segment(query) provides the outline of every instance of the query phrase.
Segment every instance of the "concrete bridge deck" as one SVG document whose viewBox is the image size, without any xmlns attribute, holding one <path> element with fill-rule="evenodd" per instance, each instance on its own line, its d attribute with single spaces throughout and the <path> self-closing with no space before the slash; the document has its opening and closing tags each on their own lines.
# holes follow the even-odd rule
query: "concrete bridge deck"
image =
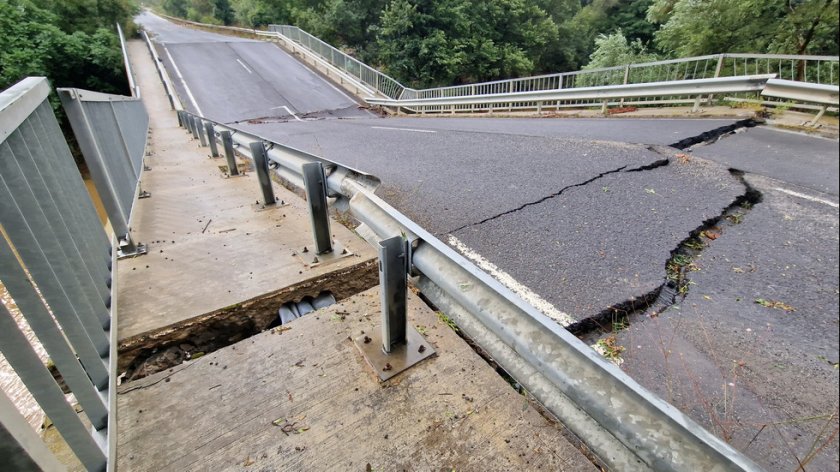
<svg viewBox="0 0 840 472">
<path fill-rule="evenodd" d="M 303 246 L 312 245 L 306 203 L 283 188 L 274 189 L 285 206 L 260 212 L 251 208 L 259 193 L 255 176 L 223 178 L 220 159 L 211 159 L 177 124 L 143 43 L 130 42 L 129 53 L 151 120 L 150 157 L 142 185 L 153 197 L 139 201 L 133 226 L 139 241 L 149 244 L 149 255 L 119 262 L 121 366 L 129 371 L 118 396 L 118 467 L 124 470 L 385 470 L 397 469 L 496 470 L 589 470 L 595 466 L 566 437 L 562 427 L 544 417 L 421 300 L 411 294 L 409 318 L 438 354 L 381 384 L 349 338 L 380 329 L 375 255 L 369 245 L 344 226 L 332 222 L 333 237 L 353 254 L 314 266 L 300 256 Z M 325 291 L 333 293 L 340 302 L 267 332 L 281 304 Z M 167 367 L 159 354 L 181 349 L 191 358 Z M 212 348 L 201 352 L 202 341 Z"/>
</svg>

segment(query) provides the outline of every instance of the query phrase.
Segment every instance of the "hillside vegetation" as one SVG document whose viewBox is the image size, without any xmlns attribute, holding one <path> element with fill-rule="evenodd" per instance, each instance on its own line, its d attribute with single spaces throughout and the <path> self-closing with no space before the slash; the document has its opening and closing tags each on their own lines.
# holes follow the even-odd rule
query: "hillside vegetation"
<svg viewBox="0 0 840 472">
<path fill-rule="evenodd" d="M 258 27 L 273 23 L 296 25 L 392 75 L 409 86 L 420 87 L 457 84 L 623 64 L 634 61 L 733 52 L 838 55 L 838 0 L 389 0 L 157 0 L 153 2 L 172 15 L 203 22 Z"/>
</svg>

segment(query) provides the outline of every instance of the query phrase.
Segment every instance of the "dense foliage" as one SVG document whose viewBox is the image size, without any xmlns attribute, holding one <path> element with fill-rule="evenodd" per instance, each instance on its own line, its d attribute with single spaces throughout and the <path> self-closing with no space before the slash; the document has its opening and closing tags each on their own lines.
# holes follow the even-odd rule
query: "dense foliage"
<svg viewBox="0 0 840 472">
<path fill-rule="evenodd" d="M 127 93 L 127 84 L 119 41 L 115 28 L 116 22 L 128 22 L 134 10 L 128 0 L 0 0 L 0 91 L 28 76 L 46 76 L 55 87 L 76 87 L 111 93 Z"/>
<path fill-rule="evenodd" d="M 277 23 L 296 25 L 376 66 L 411 86 L 445 85 L 526 75 L 617 65 L 633 61 L 732 52 L 838 55 L 838 0 L 344 0 L 160 0 L 168 12 L 195 20 L 256 26 Z"/>
</svg>

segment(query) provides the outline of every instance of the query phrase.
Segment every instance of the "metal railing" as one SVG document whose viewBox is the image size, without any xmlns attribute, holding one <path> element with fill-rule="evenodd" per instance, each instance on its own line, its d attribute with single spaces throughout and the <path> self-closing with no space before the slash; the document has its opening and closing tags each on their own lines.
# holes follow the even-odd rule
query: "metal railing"
<svg viewBox="0 0 840 472">
<path fill-rule="evenodd" d="M 91 429 L 85 425 L 22 332 L 8 307 L 0 304 L 0 350 L 82 464 L 89 470 L 113 469 L 116 445 L 116 279 L 113 275 L 115 251 L 98 217 L 48 100 L 50 88 L 46 78 L 29 77 L 0 94 L 0 255 L 0 280 L 81 406 Z M 22 463 L 54 464 L 42 446 L 32 444 L 31 428 L 15 420 L 17 412 L 2 411 L 2 429 L 15 443 L 6 444 Z M 0 402 L 0 410 L 9 408 L 8 402 Z"/>
<path fill-rule="evenodd" d="M 333 66 L 345 72 L 368 86 L 373 90 L 389 98 L 396 99 L 401 97 L 406 88 L 396 80 L 350 56 L 298 27 L 285 25 L 269 25 L 269 30 L 292 40 L 316 54 Z"/>
<path fill-rule="evenodd" d="M 125 97 L 75 89 L 59 88 L 57 91 L 105 209 L 114 231 L 120 242 L 120 256 L 129 256 L 145 253 L 145 246 L 132 240 L 130 229 L 132 210 L 137 199 L 148 197 L 150 193 L 142 191 L 140 179 L 145 168 L 144 161 L 149 119 L 142 100 L 138 97 Z"/>
<path fill-rule="evenodd" d="M 656 102 L 661 103 L 694 102 L 695 111 L 712 94 L 760 92 L 768 80 L 775 76 L 771 74 L 766 75 L 730 77 L 635 84 L 586 87 L 545 91 L 535 91 L 433 98 L 391 100 L 379 99 L 367 99 L 368 103 L 383 106 L 407 108 L 416 111 L 448 111 L 452 113 L 465 110 L 469 111 L 530 108 L 539 110 L 552 106 L 559 107 L 571 103 L 581 103 L 598 104 L 605 108 L 610 104 L 643 102 L 648 103 Z"/>
<path fill-rule="evenodd" d="M 127 79 L 132 97 L 140 98 L 140 92 L 139 87 L 137 87 L 135 78 L 129 58 L 127 51 L 126 40 L 121 26 L 118 22 L 116 26 L 120 43 Z"/>
<path fill-rule="evenodd" d="M 569 72 L 464 85 L 417 90 L 408 89 L 403 98 L 433 98 L 562 89 L 585 87 L 646 83 L 766 74 L 774 74 L 783 79 L 830 85 L 839 85 L 838 56 L 809 56 L 758 54 L 718 54 L 704 56 L 667 60 Z"/>
</svg>

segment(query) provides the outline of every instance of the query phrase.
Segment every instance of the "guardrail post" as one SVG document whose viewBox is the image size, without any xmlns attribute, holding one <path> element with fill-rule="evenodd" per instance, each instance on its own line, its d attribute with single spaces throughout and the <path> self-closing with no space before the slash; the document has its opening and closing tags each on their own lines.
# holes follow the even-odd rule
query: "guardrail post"
<svg viewBox="0 0 840 472">
<path fill-rule="evenodd" d="M 229 131 L 222 131 L 220 135 L 224 151 L 228 166 L 228 174 L 231 176 L 239 175 L 239 171 L 236 163 L 231 132 Z"/>
<path fill-rule="evenodd" d="M 691 112 L 692 113 L 698 113 L 700 110 L 701 101 L 703 97 L 703 96 L 699 95 L 695 98 Z"/>
<path fill-rule="evenodd" d="M 269 171 L 269 162 L 264 143 L 260 141 L 250 143 L 250 149 L 254 162 L 263 199 L 262 206 L 274 205 L 276 201 L 274 194 Z"/>
<path fill-rule="evenodd" d="M 326 177 L 322 162 L 311 162 L 303 165 L 303 177 L 313 232 L 316 250 L 316 254 L 322 254 L 332 252 L 332 243 L 330 231 L 327 198 Z"/>
<path fill-rule="evenodd" d="M 196 126 L 200 144 L 201 148 L 207 146 L 207 138 L 205 134 L 206 129 L 204 121 L 199 118 L 196 118 Z"/>
<path fill-rule="evenodd" d="M 215 132 L 213 123 L 208 121 L 209 122 L 205 122 L 204 126 L 207 138 L 211 153 L 211 157 L 219 157 L 217 145 L 215 137 Z"/>
<path fill-rule="evenodd" d="M 189 118 L 190 130 L 192 134 L 194 139 L 198 139 L 198 120 L 196 116 L 190 115 Z"/>
<path fill-rule="evenodd" d="M 391 353 L 395 346 L 406 343 L 407 289 L 408 259 L 409 252 L 408 243 L 401 235 L 378 242 L 380 292 L 382 320 L 382 348 L 385 353 Z"/>
</svg>

